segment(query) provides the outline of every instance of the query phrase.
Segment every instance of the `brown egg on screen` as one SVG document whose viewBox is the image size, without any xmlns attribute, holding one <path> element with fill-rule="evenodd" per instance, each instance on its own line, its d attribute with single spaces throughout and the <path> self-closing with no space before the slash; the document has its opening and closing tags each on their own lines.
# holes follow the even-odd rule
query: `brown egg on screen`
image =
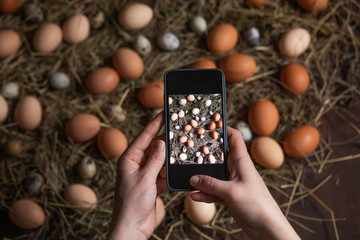
<svg viewBox="0 0 360 240">
<path fill-rule="evenodd" d="M 279 51 L 285 56 L 290 57 L 297 57 L 307 50 L 310 44 L 311 38 L 309 33 L 306 29 L 300 28 L 295 28 L 293 29 L 281 36 L 280 40 L 278 44 Z"/>
<path fill-rule="evenodd" d="M 66 19 L 62 26 L 64 40 L 69 43 L 72 44 L 79 43 L 85 40 L 88 36 L 90 32 L 90 23 L 88 19 L 85 15 L 81 14 L 76 14 Z"/>
<path fill-rule="evenodd" d="M 214 61 L 213 61 L 209 59 L 201 59 L 197 61 L 190 65 L 189 68 L 194 69 L 213 68 L 217 68 L 217 67 Z"/>
<path fill-rule="evenodd" d="M 163 200 L 159 197 L 157 197 L 156 200 L 156 213 L 155 224 L 155 228 L 157 228 L 163 220 L 165 216 L 166 212 L 165 211 L 165 206 Z"/>
<path fill-rule="evenodd" d="M 198 202 L 191 199 L 190 194 L 192 193 L 188 193 L 184 201 L 184 208 L 187 218 L 197 225 L 201 225 L 209 223 L 213 218 L 215 215 L 216 211 L 216 207 L 214 203 L 212 203 Z"/>
<path fill-rule="evenodd" d="M 57 24 L 53 23 L 47 23 L 43 25 L 34 33 L 33 40 L 32 42 L 34 50 L 40 52 L 48 53 L 53 51 L 61 44 L 62 40 L 62 31 L 60 27 Z"/>
<path fill-rule="evenodd" d="M 245 0 L 247 4 L 252 6 L 259 7 L 263 6 L 270 0 Z"/>
<path fill-rule="evenodd" d="M 66 202 L 77 210 L 84 211 L 96 209 L 97 199 L 95 192 L 92 189 L 85 185 L 81 184 L 71 184 L 66 187 L 64 197 L 66 201 Z"/>
<path fill-rule="evenodd" d="M 92 94 L 97 95 L 106 94 L 110 92 L 115 89 L 118 84 L 120 80 L 120 78 L 118 74 L 113 68 L 109 67 L 102 67 L 93 71 L 87 76 L 86 83 L 86 87 L 88 91 Z"/>
<path fill-rule="evenodd" d="M 261 166 L 267 168 L 271 169 L 274 168 L 278 168 L 283 164 L 284 160 L 284 154 L 282 149 L 280 145 L 273 139 L 269 137 L 263 136 L 262 137 L 258 137 L 253 140 L 251 144 L 251 155 L 254 161 Z"/>
<path fill-rule="evenodd" d="M 15 54 L 18 50 L 20 48 L 21 42 L 20 36 L 15 31 L 11 30 L 0 30 L 0 58 L 5 58 Z"/>
<path fill-rule="evenodd" d="M 40 124 L 42 119 L 42 109 L 40 103 L 37 98 L 36 98 L 32 96 L 27 96 L 18 102 L 15 109 L 14 116 L 15 121 L 17 122 L 20 129 L 27 131 L 36 129 Z"/>
<path fill-rule="evenodd" d="M 209 50 L 213 53 L 214 53 L 218 54 L 227 52 L 234 48 L 237 42 L 238 38 L 238 33 L 235 27 L 229 24 L 221 24 L 213 28 L 207 37 L 207 46 Z"/>
<path fill-rule="evenodd" d="M 329 0 L 297 0 L 298 4 L 304 9 L 308 11 L 320 11 L 324 9 L 327 5 Z"/>
<path fill-rule="evenodd" d="M 153 17 L 153 11 L 148 5 L 140 3 L 130 3 L 125 6 L 120 12 L 118 18 L 120 25 L 127 30 L 138 30 L 142 28 L 143 28 L 149 24 Z"/>
<path fill-rule="evenodd" d="M 7 101 L 5 99 L 1 94 L 0 96 L 0 123 L 4 122 L 6 119 L 8 115 L 9 110 L 8 107 Z"/>
<path fill-rule="evenodd" d="M 163 108 L 164 104 L 164 85 L 163 81 L 159 80 L 157 81 L 149 82 L 145 87 L 141 88 L 139 92 L 138 97 L 139 100 L 142 105 L 148 108 Z"/>
<path fill-rule="evenodd" d="M 31 200 L 27 199 L 21 199 L 16 201 L 10 206 L 9 211 L 9 217 L 12 223 L 19 227 L 23 229 L 34 229 L 39 227 L 44 223 L 45 219 L 45 214 L 43 210 L 38 204 Z"/>
<path fill-rule="evenodd" d="M 226 81 L 232 83 L 242 82 L 245 81 L 255 73 L 256 69 L 256 64 L 254 60 L 251 56 L 245 54 L 235 53 L 227 56 L 222 59 L 220 63 L 219 68 L 224 72 Z"/>
<path fill-rule="evenodd" d="M 7 14 L 10 13 L 14 12 L 17 8 L 19 3 L 19 0 L 0 0 L 0 12 Z"/>
<path fill-rule="evenodd" d="M 113 63 L 114 67 L 121 77 L 125 79 L 135 79 L 139 78 L 142 74 L 144 69 L 144 65 L 142 60 L 141 58 L 136 52 L 129 48 L 120 48 L 114 53 L 113 58 Z"/>
<path fill-rule="evenodd" d="M 296 95 L 304 93 L 307 89 L 309 85 L 310 80 L 309 75 L 306 69 L 300 64 L 292 62 L 283 67 L 282 68 L 280 74 L 280 78 L 283 89 L 289 94 L 292 95 Z"/>
<path fill-rule="evenodd" d="M 251 129 L 258 135 L 265 136 L 270 135 L 276 128 L 278 124 L 279 120 L 279 114 L 277 109 L 275 105 L 270 101 L 265 99 L 261 99 L 251 105 L 248 115 L 248 118 Z"/>
<path fill-rule="evenodd" d="M 124 152 L 128 145 L 127 139 L 125 135 L 125 134 L 118 130 L 113 128 L 106 128 L 108 129 L 103 129 L 99 134 L 97 138 L 97 144 L 99 149 L 104 156 L 110 158 L 116 158 L 122 155 L 123 151 Z"/>
<path fill-rule="evenodd" d="M 95 116 L 91 114 L 83 113 L 81 113 L 76 115 L 70 119 L 68 121 L 65 128 L 67 136 L 71 139 L 76 142 L 85 142 L 90 140 L 95 137 L 98 133 L 100 129 L 100 123 L 99 119 Z"/>
<path fill-rule="evenodd" d="M 320 135 L 319 131 L 315 128 L 311 126 L 301 126 L 296 128 L 288 133 L 285 138 L 283 143 L 283 147 L 286 154 L 291 157 L 297 159 L 305 157 L 312 153 L 317 147 L 319 143 L 320 139 Z"/>
</svg>

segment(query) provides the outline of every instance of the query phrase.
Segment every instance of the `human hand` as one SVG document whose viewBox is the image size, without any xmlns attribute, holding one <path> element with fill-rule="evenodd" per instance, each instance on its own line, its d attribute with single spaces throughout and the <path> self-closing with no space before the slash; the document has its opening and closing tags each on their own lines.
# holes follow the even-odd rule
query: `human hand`
<svg viewBox="0 0 360 240">
<path fill-rule="evenodd" d="M 114 200 L 115 200 L 111 226 L 109 233 L 109 239 L 149 239 L 154 230 L 156 221 L 155 201 L 156 203 L 157 192 L 166 189 L 166 179 L 157 179 L 158 174 L 165 161 L 165 144 L 163 140 L 158 140 L 164 137 L 155 137 L 164 123 L 164 115 L 162 111 L 154 120 L 149 123 L 130 145 L 118 160 L 117 165 L 117 171 L 116 186 Z"/>
<path fill-rule="evenodd" d="M 261 177 L 257 171 L 247 151 L 244 141 L 240 132 L 232 128 L 228 127 L 229 150 L 228 159 L 228 165 L 230 176 L 228 181 L 224 181 L 204 175 L 195 175 L 189 180 L 192 186 L 201 191 L 191 194 L 191 198 L 196 201 L 209 202 L 223 202 L 226 206 L 229 212 L 249 237 L 253 239 L 300 239 L 281 211 L 276 202 L 273 198 Z"/>
</svg>

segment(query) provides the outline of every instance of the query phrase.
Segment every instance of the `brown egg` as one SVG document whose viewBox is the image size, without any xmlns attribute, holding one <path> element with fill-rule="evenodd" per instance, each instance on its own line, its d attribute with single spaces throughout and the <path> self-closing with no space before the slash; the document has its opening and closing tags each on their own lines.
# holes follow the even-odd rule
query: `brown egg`
<svg viewBox="0 0 360 240">
<path fill-rule="evenodd" d="M 15 31 L 9 30 L 0 30 L 0 58 L 5 58 L 15 54 L 20 47 L 21 43 L 21 41 L 19 36 Z"/>
<path fill-rule="evenodd" d="M 320 139 L 320 135 L 319 131 L 315 128 L 311 126 L 300 126 L 287 134 L 284 140 L 283 147 L 286 154 L 291 157 L 298 159 L 307 156 L 313 152 L 317 147 L 319 143 Z"/>
<path fill-rule="evenodd" d="M 204 147 L 203 145 L 202 150 L 204 154 L 209 154 L 209 148 L 205 146 Z"/>
<path fill-rule="evenodd" d="M 216 125 L 216 124 L 217 123 L 213 122 L 208 125 L 208 129 L 211 130 L 215 129 Z"/>
<path fill-rule="evenodd" d="M 295 95 L 304 93 L 307 89 L 309 85 L 309 75 L 306 69 L 300 64 L 292 62 L 288 64 L 281 69 L 280 78 L 283 87 L 286 92 L 292 95 Z"/>
<path fill-rule="evenodd" d="M 17 8 L 19 3 L 19 0 L 0 0 L 0 12 L 5 13 L 5 14 L 14 12 Z"/>
<path fill-rule="evenodd" d="M 8 107 L 7 101 L 5 99 L 1 94 L 0 96 L 0 123 L 4 122 L 6 119 L 8 115 L 9 110 Z"/>
<path fill-rule="evenodd" d="M 33 40 L 32 42 L 34 50 L 40 52 L 48 53 L 53 51 L 61 44 L 62 40 L 62 31 L 60 27 L 57 24 L 53 23 L 47 23 L 43 25 L 34 33 Z"/>
<path fill-rule="evenodd" d="M 113 64 L 116 70 L 122 78 L 127 79 L 135 79 L 139 78 L 142 74 L 144 69 L 144 65 L 142 60 L 140 56 L 134 51 L 132 49 L 126 48 L 120 48 L 114 53 L 113 58 Z"/>
<path fill-rule="evenodd" d="M 118 84 L 120 80 L 120 78 L 118 74 L 113 68 L 109 67 L 102 67 L 93 71 L 87 76 L 86 83 L 86 87 L 87 89 L 90 93 L 95 95 L 106 94 L 110 92 L 115 89 Z"/>
<path fill-rule="evenodd" d="M 272 102 L 265 99 L 261 99 L 254 103 L 250 108 L 248 115 L 249 123 L 251 127 L 251 128 L 256 134 L 264 136 L 270 135 L 276 128 L 278 124 L 279 120 L 279 115 L 278 111 L 276 107 Z"/>
<path fill-rule="evenodd" d="M 90 23 L 88 19 L 85 15 L 81 14 L 76 14 L 66 19 L 62 26 L 64 40 L 69 43 L 72 44 L 79 43 L 85 40 L 88 36 L 90 32 Z"/>
<path fill-rule="evenodd" d="M 71 118 L 66 124 L 66 133 L 69 138 L 76 142 L 83 142 L 88 141 L 93 138 L 97 135 L 100 129 L 100 123 L 99 119 L 95 116 L 90 114 L 84 113 L 80 113 Z"/>
<path fill-rule="evenodd" d="M 280 145 L 273 139 L 269 137 L 257 137 L 252 141 L 251 148 L 251 154 L 256 163 L 263 167 L 271 169 L 274 168 L 278 168 L 283 164 L 284 160 L 284 154 L 282 149 Z"/>
<path fill-rule="evenodd" d="M 216 127 L 218 128 L 222 128 L 223 126 L 223 122 L 222 121 L 218 121 L 217 123 L 216 121 Z"/>
<path fill-rule="evenodd" d="M 17 157 L 16 156 L 20 155 L 20 154 L 22 150 L 22 145 L 19 141 L 15 140 L 11 140 L 7 142 L 5 146 L 5 153 L 11 156 Z"/>
<path fill-rule="evenodd" d="M 18 123 L 19 128 L 26 131 L 29 130 L 33 130 L 37 128 L 40 124 L 42 119 L 42 109 L 40 103 L 37 98 L 36 98 L 32 96 L 28 96 L 19 101 L 16 106 L 14 116 L 15 121 Z"/>
<path fill-rule="evenodd" d="M 219 121 L 221 117 L 219 113 L 215 113 L 217 114 L 214 114 L 214 119 L 215 121 Z"/>
<path fill-rule="evenodd" d="M 214 53 L 218 54 L 227 52 L 234 48 L 237 42 L 238 38 L 238 33 L 235 27 L 229 24 L 221 24 L 212 29 L 207 38 L 207 46 L 209 50 L 213 53 Z"/>
<path fill-rule="evenodd" d="M 264 5 L 269 1 L 267 0 L 245 0 L 247 4 L 252 5 L 250 6 L 260 7 Z"/>
<path fill-rule="evenodd" d="M 218 139 L 218 132 L 217 131 L 213 131 L 212 133 L 211 131 L 211 137 L 214 139 Z"/>
<path fill-rule="evenodd" d="M 327 5 L 328 4 L 328 0 L 297 0 L 298 4 L 304 9 L 308 11 L 320 11 L 324 9 Z"/>
<path fill-rule="evenodd" d="M 165 216 L 166 212 L 165 211 L 165 206 L 163 200 L 159 197 L 157 197 L 156 200 L 156 211 L 155 224 L 155 228 L 157 228 L 163 220 Z"/>
<path fill-rule="evenodd" d="M 191 130 L 192 129 L 191 125 L 188 124 L 184 126 L 184 130 L 187 132 Z"/>
<path fill-rule="evenodd" d="M 217 68 L 217 67 L 214 61 L 213 61 L 209 59 L 203 59 L 199 60 L 190 65 L 190 67 L 188 68 L 195 69 L 212 68 Z"/>
<path fill-rule="evenodd" d="M 222 59 L 220 63 L 219 67 L 225 74 L 225 80 L 228 82 L 233 83 L 242 82 L 253 75 L 255 73 L 256 69 L 256 64 L 254 60 L 251 56 L 243 54 L 238 53 L 234 53 L 229 55 Z"/>
<path fill-rule="evenodd" d="M 38 204 L 31 200 L 27 199 L 21 199 L 16 201 L 10 206 L 9 213 L 9 217 L 12 223 L 19 227 L 23 229 L 34 229 L 39 227 L 44 223 L 45 219 L 45 215 L 43 210 Z"/>
<path fill-rule="evenodd" d="M 198 202 L 191 199 L 190 194 L 192 193 L 189 193 L 186 197 L 184 201 L 184 208 L 187 218 L 197 225 L 201 225 L 209 223 L 213 218 L 215 215 L 216 211 L 216 207 L 214 203 L 212 203 Z"/>
<path fill-rule="evenodd" d="M 96 194 L 95 193 L 92 189 L 85 185 L 81 184 L 71 184 L 66 187 L 65 192 L 64 198 L 68 203 L 70 205 L 76 209 L 85 211 L 88 210 L 92 210 L 96 208 L 97 200 Z"/>
<path fill-rule="evenodd" d="M 205 133 L 205 129 L 203 128 L 199 128 L 197 131 L 197 132 L 199 135 L 203 135 Z"/>
<path fill-rule="evenodd" d="M 138 97 L 139 100 L 142 105 L 148 108 L 163 108 L 164 106 L 164 84 L 162 80 L 158 80 L 158 81 L 149 82 L 145 87 L 141 88 L 139 92 Z"/>
<path fill-rule="evenodd" d="M 285 56 L 290 57 L 297 57 L 301 55 L 309 47 L 311 39 L 310 33 L 305 29 L 301 28 L 295 28 L 293 29 L 281 36 L 280 40 L 278 44 L 279 51 Z"/>
<path fill-rule="evenodd" d="M 105 157 L 112 158 L 117 158 L 122 155 L 123 151 L 124 152 L 128 145 L 127 139 L 125 135 L 125 134 L 118 130 L 113 128 L 108 128 L 101 131 L 98 136 L 97 139 L 98 148 Z"/>
<path fill-rule="evenodd" d="M 190 139 L 187 141 L 188 148 L 189 147 L 191 148 L 194 147 L 194 141 Z"/>
</svg>

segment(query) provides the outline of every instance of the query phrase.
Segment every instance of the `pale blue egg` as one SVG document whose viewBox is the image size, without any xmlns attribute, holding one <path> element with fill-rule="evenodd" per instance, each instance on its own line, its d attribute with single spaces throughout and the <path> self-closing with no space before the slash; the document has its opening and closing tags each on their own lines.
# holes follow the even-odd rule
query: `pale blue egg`
<svg viewBox="0 0 360 240">
<path fill-rule="evenodd" d="M 160 35 L 159 35 L 158 39 L 158 43 L 161 49 L 169 51 L 172 51 L 178 49 L 180 45 L 180 41 L 176 35 L 172 33 L 167 32 Z"/>
</svg>

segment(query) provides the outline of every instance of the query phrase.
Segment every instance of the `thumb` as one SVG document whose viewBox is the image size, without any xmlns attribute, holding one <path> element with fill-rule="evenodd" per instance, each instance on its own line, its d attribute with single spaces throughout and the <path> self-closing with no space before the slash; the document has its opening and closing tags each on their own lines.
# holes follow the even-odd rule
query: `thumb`
<svg viewBox="0 0 360 240">
<path fill-rule="evenodd" d="M 202 192 L 213 195 L 221 199 L 223 199 L 227 194 L 229 186 L 229 182 L 227 181 L 223 181 L 209 176 L 203 175 L 195 175 L 191 177 L 190 182 L 191 185 Z"/>
<path fill-rule="evenodd" d="M 164 141 L 160 140 L 157 140 L 154 145 L 152 150 L 147 160 L 143 170 L 145 174 L 148 174 L 152 176 L 156 179 L 156 178 L 162 167 L 165 161 L 165 145 Z"/>
</svg>

